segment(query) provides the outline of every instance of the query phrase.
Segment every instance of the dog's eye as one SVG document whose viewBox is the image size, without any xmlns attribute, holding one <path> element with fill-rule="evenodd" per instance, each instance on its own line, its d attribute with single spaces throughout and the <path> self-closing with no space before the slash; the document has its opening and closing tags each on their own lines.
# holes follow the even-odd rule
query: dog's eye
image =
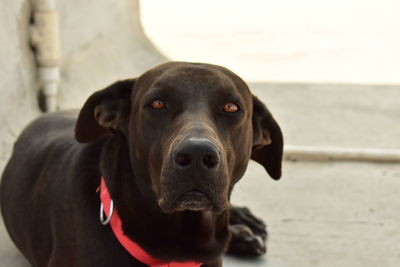
<svg viewBox="0 0 400 267">
<path fill-rule="evenodd" d="M 234 104 L 236 103 L 230 102 L 226 104 L 225 104 L 223 108 L 224 111 L 230 113 L 234 113 L 238 111 L 239 109 L 238 105 Z"/>
<path fill-rule="evenodd" d="M 164 109 L 166 105 L 164 101 L 160 100 L 157 99 L 157 100 L 152 101 L 149 106 L 154 109 Z"/>
</svg>

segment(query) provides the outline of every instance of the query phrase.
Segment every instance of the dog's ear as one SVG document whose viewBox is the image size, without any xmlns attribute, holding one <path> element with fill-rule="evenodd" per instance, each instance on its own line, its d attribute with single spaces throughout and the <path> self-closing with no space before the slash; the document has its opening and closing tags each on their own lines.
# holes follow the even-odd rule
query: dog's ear
<svg viewBox="0 0 400 267">
<path fill-rule="evenodd" d="M 278 180 L 281 176 L 281 171 L 283 151 L 283 138 L 281 130 L 279 126 L 267 108 L 257 97 L 253 96 L 253 115 L 252 119 L 253 129 L 253 145 L 251 158 L 262 165 L 273 179 Z"/>
<path fill-rule="evenodd" d="M 88 98 L 80 112 L 75 127 L 75 137 L 78 142 L 85 143 L 106 135 L 110 135 L 115 131 L 125 133 L 127 129 L 130 106 L 130 100 L 135 81 L 135 79 L 126 79 L 128 80 L 117 81 L 104 89 L 94 93 Z"/>
</svg>

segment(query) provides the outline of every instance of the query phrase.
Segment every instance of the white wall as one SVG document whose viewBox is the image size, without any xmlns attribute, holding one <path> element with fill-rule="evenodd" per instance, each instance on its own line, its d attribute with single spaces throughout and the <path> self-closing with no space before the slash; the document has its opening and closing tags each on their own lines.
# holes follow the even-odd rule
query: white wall
<svg viewBox="0 0 400 267">
<path fill-rule="evenodd" d="M 120 0 L 116 1 L 104 0 L 92 0 L 78 1 L 58 0 L 57 4 L 60 14 L 62 57 L 61 74 L 60 103 L 62 108 L 79 107 L 89 94 L 104 87 L 118 79 L 134 77 L 166 59 L 154 49 L 152 45 L 142 31 L 139 15 L 138 0 Z"/>
<path fill-rule="evenodd" d="M 28 41 L 28 28 L 30 15 L 30 7 L 28 1 L 24 0 L 0 0 L 0 83 L 0 173 L 12 148 L 12 144 L 15 138 L 25 124 L 40 113 L 36 103 L 37 89 L 35 85 L 35 68 L 34 59 Z"/>
<path fill-rule="evenodd" d="M 61 80 L 59 96 L 59 105 L 62 109 L 69 108 L 79 108 L 87 97 L 94 91 L 106 86 L 118 79 L 135 77 L 147 69 L 166 60 L 162 55 L 155 50 L 150 42 L 143 33 L 139 18 L 138 0 L 121 0 L 117 1 L 101 0 L 71 1 L 67 0 L 56 0 L 56 6 L 59 12 L 60 23 L 61 53 Z M 0 150 L 0 174 L 12 148 L 13 142 L 25 125 L 40 113 L 37 103 L 38 89 L 36 85 L 36 69 L 34 56 L 30 48 L 28 30 L 31 14 L 31 0 L 0 0 Z"/>
<path fill-rule="evenodd" d="M 230 68 L 247 80 L 285 82 L 320 82 L 376 84 L 400 84 L 400 1 L 396 0 L 278 0 L 204 0 L 200 1 L 188 0 L 142 0 L 143 25 L 147 34 L 164 53 L 174 59 L 217 63 Z"/>
</svg>

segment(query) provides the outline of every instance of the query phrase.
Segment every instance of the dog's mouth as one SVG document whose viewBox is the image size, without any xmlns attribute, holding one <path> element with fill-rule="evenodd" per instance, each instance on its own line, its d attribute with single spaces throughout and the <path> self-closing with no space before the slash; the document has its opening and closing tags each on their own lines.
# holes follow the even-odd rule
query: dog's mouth
<svg viewBox="0 0 400 267">
<path fill-rule="evenodd" d="M 187 210 L 194 211 L 211 210 L 213 207 L 211 200 L 202 192 L 198 190 L 192 190 L 190 191 L 185 193 L 179 197 L 178 196 L 177 200 L 173 203 L 172 208 L 177 211 L 183 211 Z"/>
<path fill-rule="evenodd" d="M 210 198 L 204 193 L 198 190 L 190 190 L 177 197 L 173 202 L 168 205 L 163 198 L 159 203 L 162 209 L 168 212 L 175 211 L 196 211 L 213 210 L 213 204 Z"/>
</svg>

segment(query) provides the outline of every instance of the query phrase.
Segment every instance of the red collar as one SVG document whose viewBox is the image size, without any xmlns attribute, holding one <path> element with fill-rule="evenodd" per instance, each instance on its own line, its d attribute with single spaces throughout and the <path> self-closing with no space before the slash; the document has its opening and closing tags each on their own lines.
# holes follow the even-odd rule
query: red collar
<svg viewBox="0 0 400 267">
<path fill-rule="evenodd" d="M 114 210 L 110 221 L 110 225 L 114 234 L 122 246 L 128 251 L 130 255 L 138 260 L 143 263 L 148 265 L 152 267 L 197 267 L 201 266 L 201 263 L 193 262 L 194 261 L 186 262 L 164 262 L 155 258 L 142 249 L 139 244 L 136 243 L 130 239 L 123 233 L 122 224 L 121 220 L 116 210 Z M 105 182 L 104 177 L 102 177 L 100 187 L 100 198 L 104 208 L 104 212 L 108 218 L 109 215 L 111 202 L 112 201 Z"/>
</svg>

